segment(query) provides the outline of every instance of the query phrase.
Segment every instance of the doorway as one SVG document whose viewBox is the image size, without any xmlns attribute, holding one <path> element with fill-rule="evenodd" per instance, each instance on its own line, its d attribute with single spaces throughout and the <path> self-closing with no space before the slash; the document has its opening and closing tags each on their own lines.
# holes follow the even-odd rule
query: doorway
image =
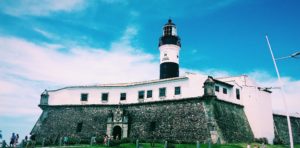
<svg viewBox="0 0 300 148">
<path fill-rule="evenodd" d="M 113 129 L 113 139 L 118 140 L 122 139 L 121 138 L 121 134 L 122 128 L 119 126 L 115 126 Z"/>
</svg>

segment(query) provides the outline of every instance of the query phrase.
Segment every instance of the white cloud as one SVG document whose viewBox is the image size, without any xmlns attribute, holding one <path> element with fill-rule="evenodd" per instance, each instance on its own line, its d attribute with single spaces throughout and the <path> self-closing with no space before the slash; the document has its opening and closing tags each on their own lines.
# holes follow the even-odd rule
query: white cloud
<svg viewBox="0 0 300 148">
<path fill-rule="evenodd" d="M 31 114 L 34 107 L 36 112 L 40 94 L 43 89 L 52 89 L 56 86 L 77 85 L 84 85 L 98 83 L 113 83 L 154 79 L 158 79 L 158 62 L 153 62 L 154 57 L 149 54 L 141 52 L 141 49 L 131 46 L 130 40 L 136 35 L 137 31 L 134 27 L 128 27 L 118 41 L 112 43 L 110 49 L 95 49 L 87 47 L 73 47 L 66 53 L 59 50 L 63 45 L 36 44 L 19 38 L 9 37 L 0 37 L 0 65 L 1 76 L 0 79 L 0 88 L 1 104 L 0 115 L 9 114 Z"/>
<path fill-rule="evenodd" d="M 110 49 L 97 49 L 86 47 L 74 46 L 70 48 L 64 45 L 54 44 L 38 44 L 18 38 L 0 36 L 0 120 L 4 121 L 0 128 L 3 129 L 4 137 L 9 138 L 8 133 L 15 131 L 22 135 L 27 134 L 34 124 L 41 113 L 41 109 L 38 107 L 40 96 L 44 89 L 56 89 L 64 86 L 73 85 L 85 85 L 93 83 L 113 83 L 146 80 L 158 78 L 158 62 L 153 62 L 154 57 L 149 54 L 141 52 L 143 50 L 132 46 L 130 40 L 132 40 L 137 33 L 136 27 L 127 27 L 120 39 L 111 43 Z M 47 33 L 37 29 L 41 34 L 48 35 Z M 62 49 L 69 48 L 68 51 L 61 52 Z M 10 118 L 10 122 L 5 120 Z M 24 119 L 29 120 L 24 122 Z"/>
<path fill-rule="evenodd" d="M 34 30 L 42 35 L 47 38 L 52 39 L 57 39 L 59 38 L 55 35 L 49 32 L 43 30 L 39 28 L 34 28 Z"/>
<path fill-rule="evenodd" d="M 40 112 L 40 110 L 37 105 L 39 101 L 39 100 L 35 98 L 38 98 L 41 90 L 40 89 L 29 82 L 25 80 L 5 78 L 7 79 L 5 80 L 1 78 L 0 83 L 1 88 L 0 95 L 1 100 L 0 103 L 0 116 L 4 116 L 13 117 L 17 116 L 28 115 L 37 116 Z M 3 75 L 2 73 L 1 76 Z"/>
<path fill-rule="evenodd" d="M 24 15 L 31 15 L 40 16 L 49 15 L 50 13 L 57 12 L 69 12 L 77 10 L 79 10 L 85 7 L 84 0 L 24 0 L 20 1 L 2 1 L 1 8 L 2 6 L 3 11 L 9 14 L 17 16 Z"/>
</svg>

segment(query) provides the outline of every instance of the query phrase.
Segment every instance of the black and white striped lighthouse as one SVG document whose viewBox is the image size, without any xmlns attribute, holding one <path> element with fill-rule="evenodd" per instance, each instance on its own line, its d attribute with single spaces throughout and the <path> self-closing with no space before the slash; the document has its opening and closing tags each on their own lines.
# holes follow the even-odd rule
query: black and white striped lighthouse
<svg viewBox="0 0 300 148">
<path fill-rule="evenodd" d="M 163 33 L 162 38 L 161 36 L 159 40 L 160 60 L 160 79 L 170 78 L 179 76 L 179 51 L 181 47 L 181 44 L 179 36 L 177 36 L 177 32 L 175 24 L 173 23 L 171 19 L 167 20 L 169 22 L 164 25 L 163 29 Z"/>
</svg>

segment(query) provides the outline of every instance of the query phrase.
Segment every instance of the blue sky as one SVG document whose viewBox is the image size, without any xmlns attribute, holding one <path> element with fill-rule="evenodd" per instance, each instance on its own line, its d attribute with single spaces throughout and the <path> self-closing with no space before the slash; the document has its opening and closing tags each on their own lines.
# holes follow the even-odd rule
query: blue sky
<svg viewBox="0 0 300 148">
<path fill-rule="evenodd" d="M 285 1 L 279 0 L 255 0 L 251 1 L 229 0 L 169 1 L 153 0 L 154 1 L 96 0 L 86 1 L 80 0 L 66 1 L 52 0 L 28 0 L 18 1 L 0 0 L 0 129 L 7 140 L 11 132 L 21 133 L 21 138 L 31 130 L 41 112 L 38 106 L 39 96 L 44 89 L 53 89 L 69 85 L 81 85 L 86 84 L 124 82 L 145 80 L 158 78 L 159 62 L 158 39 L 161 35 L 163 26 L 170 17 L 177 26 L 178 33 L 182 41 L 182 48 L 180 52 L 180 62 L 181 72 L 189 71 L 216 76 L 231 76 L 247 74 L 263 86 L 277 86 L 276 75 L 265 38 L 266 33 L 268 35 L 276 57 L 285 56 L 300 50 L 300 9 L 298 8 L 300 1 L 296 0 Z M 300 73 L 299 59 L 278 60 L 278 66 L 286 86 L 290 111 L 300 113 L 299 109 L 300 85 Z M 274 110 L 283 110 L 278 93 L 273 92 L 273 104 Z"/>
</svg>

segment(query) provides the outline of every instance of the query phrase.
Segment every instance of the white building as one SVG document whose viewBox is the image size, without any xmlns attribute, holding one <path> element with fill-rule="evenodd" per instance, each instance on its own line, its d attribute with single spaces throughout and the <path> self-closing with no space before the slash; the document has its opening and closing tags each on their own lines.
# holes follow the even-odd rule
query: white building
<svg viewBox="0 0 300 148">
<path fill-rule="evenodd" d="M 197 74 L 187 73 L 183 76 L 178 76 L 179 72 L 179 51 L 181 46 L 180 39 L 177 35 L 176 26 L 170 21 L 165 25 L 163 35 L 160 39 L 159 47 L 161 55 L 160 56 L 161 61 L 160 70 L 160 79 L 140 82 L 112 84 L 104 84 L 85 86 L 72 86 L 54 90 L 50 90 L 43 92 L 47 97 L 41 99 L 41 105 L 45 104 L 50 106 L 67 105 L 91 105 L 106 104 L 110 105 L 115 104 L 134 104 L 142 102 L 148 102 L 168 100 L 184 99 L 187 98 L 200 97 L 204 95 L 204 82 L 207 80 L 208 76 Z M 255 82 L 245 75 L 241 75 L 243 76 L 220 78 L 213 79 L 215 83 L 215 94 L 218 99 L 238 105 L 244 106 L 244 110 L 255 138 L 259 138 L 266 137 L 270 143 L 272 142 L 274 137 L 274 128 L 270 92 L 261 90 Z"/>
</svg>

